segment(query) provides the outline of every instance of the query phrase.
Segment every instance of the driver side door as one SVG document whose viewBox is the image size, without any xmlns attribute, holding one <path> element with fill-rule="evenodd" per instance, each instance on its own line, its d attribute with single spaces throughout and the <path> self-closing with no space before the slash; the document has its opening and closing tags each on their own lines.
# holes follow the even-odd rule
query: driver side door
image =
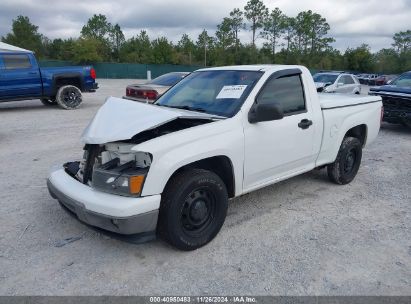
<svg viewBox="0 0 411 304">
<path fill-rule="evenodd" d="M 268 79 L 256 98 L 253 107 L 262 104 L 274 104 L 283 111 L 285 117 L 276 120 L 253 123 L 246 121 L 244 126 L 245 144 L 244 174 L 243 185 L 244 192 L 248 192 L 280 180 L 314 168 L 316 156 L 314 152 L 314 129 L 313 113 L 307 102 L 300 70 L 296 69 L 277 71 Z"/>
</svg>

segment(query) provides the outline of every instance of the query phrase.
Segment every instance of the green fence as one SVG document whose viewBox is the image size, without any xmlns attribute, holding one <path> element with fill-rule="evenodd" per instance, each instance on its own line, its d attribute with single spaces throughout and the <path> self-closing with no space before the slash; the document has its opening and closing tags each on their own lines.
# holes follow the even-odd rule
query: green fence
<svg viewBox="0 0 411 304">
<path fill-rule="evenodd" d="M 180 65 L 162 64 L 143 64 L 121 63 L 95 63 L 91 65 L 95 68 L 96 72 L 98 78 L 135 79 L 147 79 L 147 71 L 151 71 L 151 77 L 153 78 L 157 77 L 166 73 L 179 71 L 186 72 L 191 72 L 197 69 L 201 68 L 201 66 Z M 50 60 L 41 60 L 39 63 L 41 67 L 53 67 L 70 66 L 75 65 L 72 61 Z"/>
</svg>

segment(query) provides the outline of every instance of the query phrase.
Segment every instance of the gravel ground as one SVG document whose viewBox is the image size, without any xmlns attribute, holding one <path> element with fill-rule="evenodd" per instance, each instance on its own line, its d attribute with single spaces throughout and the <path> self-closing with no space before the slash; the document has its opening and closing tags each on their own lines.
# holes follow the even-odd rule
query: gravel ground
<svg viewBox="0 0 411 304">
<path fill-rule="evenodd" d="M 127 295 L 180 294 L 315 295 L 411 295 L 411 169 L 411 131 L 400 126 L 384 124 L 377 140 L 363 152 L 363 163 L 357 177 L 349 186 L 337 186 L 328 181 L 324 170 L 314 171 L 241 197 L 231 201 L 227 219 L 220 233 L 209 245 L 193 252 L 177 251 L 161 241 L 137 245 L 116 240 L 87 227 L 65 213 L 49 195 L 45 184 L 49 169 L 54 164 L 81 157 L 82 146 L 79 140 L 82 130 L 108 95 L 121 96 L 128 80 L 99 80 L 101 88 L 96 93 L 84 95 L 85 101 L 80 110 L 70 111 L 44 107 L 38 100 L 0 104 L 0 157 L 3 161 L 0 172 L 0 295 Z M 76 241 L 57 248 L 62 240 L 72 237 L 81 237 Z"/>
</svg>

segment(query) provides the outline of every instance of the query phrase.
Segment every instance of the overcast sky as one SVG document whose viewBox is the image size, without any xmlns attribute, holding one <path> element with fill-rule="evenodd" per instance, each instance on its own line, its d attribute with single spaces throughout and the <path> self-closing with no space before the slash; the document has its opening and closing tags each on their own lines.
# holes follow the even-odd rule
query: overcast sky
<svg viewBox="0 0 411 304">
<path fill-rule="evenodd" d="M 147 30 L 150 38 L 165 36 L 175 42 L 179 40 L 182 34 L 186 33 L 195 40 L 204 27 L 211 35 L 215 32 L 217 24 L 235 7 L 243 8 L 247 0 L 138 0 L 119 0 L 115 1 L 103 0 L 96 1 L 76 0 L 0 0 L 0 36 L 10 32 L 12 19 L 19 15 L 27 15 L 33 23 L 39 26 L 39 31 L 50 38 L 61 38 L 78 37 L 82 27 L 93 14 L 105 14 L 111 23 L 119 23 L 127 39 L 136 35 L 143 29 Z M 411 0 L 290 0 L 264 0 L 265 5 L 270 9 L 278 7 L 289 16 L 295 16 L 298 12 L 309 9 L 320 14 L 327 19 L 331 27 L 330 35 L 336 39 L 334 47 L 344 51 L 347 47 L 356 47 L 363 43 L 369 44 L 374 51 L 391 46 L 393 33 L 403 30 L 411 29 Z M 243 42 L 251 42 L 251 33 L 244 30 L 240 37 Z"/>
</svg>

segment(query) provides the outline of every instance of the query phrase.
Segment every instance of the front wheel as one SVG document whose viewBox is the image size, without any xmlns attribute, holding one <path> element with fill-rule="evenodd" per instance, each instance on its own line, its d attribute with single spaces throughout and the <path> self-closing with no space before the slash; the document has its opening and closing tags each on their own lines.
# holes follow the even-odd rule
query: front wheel
<svg viewBox="0 0 411 304">
<path fill-rule="evenodd" d="M 57 103 L 61 108 L 69 110 L 78 108 L 80 105 L 82 101 L 82 95 L 80 89 L 75 86 L 71 85 L 67 85 L 59 88 L 56 95 L 56 101 Z"/>
<path fill-rule="evenodd" d="M 218 175 L 210 171 L 199 169 L 193 169 L 180 172 L 169 182 L 162 196 L 158 224 L 158 234 L 166 241 L 177 248 L 183 250 L 193 250 L 205 245 L 215 237 L 221 228 L 225 220 L 228 204 L 228 196 L 225 184 Z"/>
<path fill-rule="evenodd" d="M 347 184 L 351 182 L 355 177 L 359 169 L 361 161 L 362 155 L 362 145 L 359 139 L 352 137 L 345 137 L 343 140 L 336 159 L 334 163 L 328 165 L 327 170 L 329 179 L 333 182 L 337 184 Z"/>
</svg>

